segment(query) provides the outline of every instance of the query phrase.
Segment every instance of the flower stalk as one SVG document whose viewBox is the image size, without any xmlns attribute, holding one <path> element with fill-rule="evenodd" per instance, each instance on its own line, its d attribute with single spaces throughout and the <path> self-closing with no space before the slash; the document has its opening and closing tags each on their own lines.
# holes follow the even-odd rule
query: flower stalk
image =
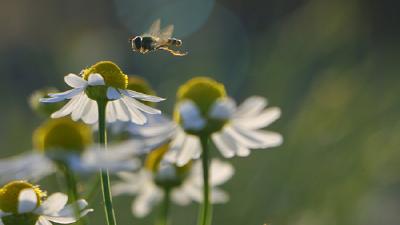
<svg viewBox="0 0 400 225">
<path fill-rule="evenodd" d="M 198 225 L 211 225 L 212 217 L 212 206 L 210 203 L 210 195 L 209 174 L 209 158 L 208 139 L 209 139 L 208 135 L 201 135 L 200 137 L 202 148 L 203 149 L 201 158 L 202 162 L 203 176 L 203 202 L 201 207 L 200 210 Z"/>
<path fill-rule="evenodd" d="M 111 193 L 110 184 L 109 172 L 106 170 L 101 170 L 100 173 L 102 189 L 104 205 L 105 209 L 107 224 L 110 225 L 116 225 L 115 213 L 114 212 Z M 99 142 L 103 150 L 107 150 L 106 124 L 106 112 L 107 100 L 98 100 L 97 102 L 98 106 L 98 110 L 99 120 Z"/>
<path fill-rule="evenodd" d="M 168 225 L 169 223 L 168 218 L 169 220 L 169 214 L 170 200 L 170 196 L 171 192 L 170 188 L 165 188 L 164 191 L 163 203 L 162 204 L 160 210 L 159 218 L 158 219 L 156 225 Z"/>
</svg>

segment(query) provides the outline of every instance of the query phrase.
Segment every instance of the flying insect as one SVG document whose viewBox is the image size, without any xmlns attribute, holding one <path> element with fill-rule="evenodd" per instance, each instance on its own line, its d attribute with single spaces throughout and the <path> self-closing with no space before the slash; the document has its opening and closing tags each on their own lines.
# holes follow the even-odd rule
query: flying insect
<svg viewBox="0 0 400 225">
<path fill-rule="evenodd" d="M 175 56 L 183 56 L 187 55 L 187 52 L 183 52 L 176 50 L 172 49 L 172 47 L 178 47 L 182 46 L 182 42 L 180 39 L 174 38 L 172 36 L 174 30 L 174 26 L 170 25 L 160 30 L 160 24 L 161 22 L 159 18 L 152 24 L 147 32 L 141 35 L 132 37 L 129 40 L 133 51 L 140 52 L 138 53 L 144 54 L 158 50 L 162 50 L 166 51 Z"/>
</svg>

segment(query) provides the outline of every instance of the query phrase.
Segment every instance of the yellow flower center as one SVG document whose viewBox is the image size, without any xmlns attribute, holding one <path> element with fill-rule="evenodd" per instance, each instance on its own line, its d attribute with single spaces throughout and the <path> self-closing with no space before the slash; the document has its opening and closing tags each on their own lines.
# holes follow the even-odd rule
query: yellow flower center
<svg viewBox="0 0 400 225">
<path fill-rule="evenodd" d="M 22 190 L 27 189 L 32 189 L 35 191 L 37 199 L 37 206 L 39 206 L 40 205 L 42 200 L 46 195 L 38 186 L 35 186 L 25 181 L 13 181 L 3 186 L 0 190 L 0 209 L 4 212 L 12 213 L 14 214 L 18 214 L 18 199 L 20 194 Z"/>
<path fill-rule="evenodd" d="M 197 105 L 201 112 L 203 116 L 207 116 L 209 111 L 211 107 L 217 99 L 227 96 L 226 91 L 224 85 L 210 78 L 204 77 L 197 77 L 190 80 L 181 86 L 179 88 L 177 94 L 177 101 L 187 100 L 191 100 Z"/>
<path fill-rule="evenodd" d="M 37 150 L 45 152 L 51 150 L 63 150 L 81 152 L 88 146 L 92 143 L 92 135 L 90 127 L 84 124 L 79 122 L 75 122 L 65 116 L 64 118 L 49 120 L 43 123 L 40 127 L 35 130 L 33 137 L 33 142 L 34 146 Z"/>
<path fill-rule="evenodd" d="M 178 103 L 185 100 L 190 100 L 194 102 L 200 111 L 202 117 L 208 121 L 205 127 L 202 131 L 186 131 L 197 135 L 202 134 L 209 134 L 217 131 L 221 129 L 226 122 L 209 118 L 208 114 L 212 106 L 216 101 L 218 99 L 226 97 L 227 95 L 224 85 L 210 78 L 204 77 L 197 77 L 190 80 L 184 84 L 178 89 L 177 96 L 177 101 Z M 179 111 L 177 107 L 175 107 L 174 116 L 175 121 L 181 123 L 181 117 Z"/>
<path fill-rule="evenodd" d="M 187 173 L 190 169 L 192 164 L 193 163 L 189 162 L 185 165 L 181 167 L 174 165 L 173 166 L 176 172 L 177 176 L 171 179 L 163 180 L 165 179 L 161 180 L 157 179 L 157 175 L 160 170 L 160 164 L 164 156 L 168 150 L 170 146 L 170 142 L 165 144 L 155 149 L 148 154 L 146 159 L 145 162 L 145 168 L 150 171 L 154 174 L 156 178 L 155 180 L 156 184 L 165 187 L 169 188 L 179 186 L 182 182 L 185 177 L 186 177 Z"/>
<path fill-rule="evenodd" d="M 128 84 L 128 76 L 124 74 L 120 68 L 114 63 L 110 61 L 101 61 L 88 68 L 83 70 L 83 74 L 82 75 L 85 80 L 88 80 L 90 75 L 96 73 L 100 74 L 104 79 L 106 86 L 110 86 L 116 88 L 122 89 L 126 89 Z"/>
<path fill-rule="evenodd" d="M 138 76 L 129 76 L 128 82 L 127 89 L 142 93 L 149 95 L 153 95 L 157 94 L 155 92 L 147 81 L 142 78 Z M 142 101 L 141 102 L 150 106 L 154 106 L 156 104 L 152 102 Z"/>
<path fill-rule="evenodd" d="M 85 80 L 88 80 L 90 75 L 95 73 L 100 74 L 103 78 L 106 86 L 88 86 L 85 91 L 88 97 L 96 101 L 108 101 L 106 93 L 108 87 L 113 87 L 117 89 L 126 89 L 128 84 L 128 76 L 124 74 L 120 68 L 114 63 L 110 61 L 100 61 L 94 65 L 82 71 L 82 75 Z"/>
<path fill-rule="evenodd" d="M 42 98 L 49 97 L 48 94 L 51 93 L 55 93 L 60 92 L 55 88 L 46 88 L 35 91 L 31 96 L 30 95 L 29 102 L 31 107 L 37 114 L 48 117 L 53 113 L 57 111 L 66 104 L 66 101 L 59 102 L 51 104 L 43 103 L 42 104 L 39 100 Z"/>
</svg>

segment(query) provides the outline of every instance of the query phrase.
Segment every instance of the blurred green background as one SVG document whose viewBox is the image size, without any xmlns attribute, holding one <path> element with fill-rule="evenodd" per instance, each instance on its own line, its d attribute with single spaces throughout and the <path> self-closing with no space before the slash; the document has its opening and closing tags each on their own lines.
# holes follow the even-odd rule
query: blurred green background
<svg viewBox="0 0 400 225">
<path fill-rule="evenodd" d="M 398 119 L 400 114 L 399 37 L 399 3 L 388 0 L 290 0 L 108 0 L 69 1 L 41 0 L 1 0 L 0 15 L 0 93 L 1 97 L 0 136 L 0 157 L 6 157 L 31 149 L 31 131 L 42 121 L 31 112 L 27 103 L 28 96 L 36 89 L 48 86 L 55 86 L 64 90 L 63 76 L 71 72 L 76 73 L 100 60 L 113 60 L 127 73 L 143 76 L 154 86 L 160 96 L 167 97 L 167 101 L 158 106 L 166 112 L 171 112 L 177 87 L 193 76 L 206 75 L 225 83 L 230 95 L 241 101 L 248 96 L 256 94 L 268 97 L 271 104 L 282 108 L 282 118 L 269 129 L 283 133 L 285 141 L 283 146 L 269 150 L 254 150 L 250 157 L 230 160 L 236 167 L 236 176 L 223 187 L 232 195 L 229 204 L 215 206 L 214 225 L 261 225 L 268 222 L 274 225 L 370 225 L 376 224 L 395 225 L 400 224 L 400 150 L 400 123 Z M 141 34 L 156 18 L 161 18 L 163 25 L 174 23 L 176 37 L 184 39 L 183 48 L 189 51 L 188 57 L 172 57 L 162 52 L 145 56 L 130 52 L 128 38 L 134 34 Z M 115 201 L 119 224 L 152 224 L 154 214 L 143 220 L 135 219 L 130 212 L 131 198 L 117 197 Z M 186 208 L 173 206 L 173 225 L 196 224 L 197 205 Z M 97 211 L 90 216 L 91 224 L 105 224 L 100 198 L 91 204 Z M 54 179 L 48 178 L 41 183 L 45 189 L 56 191 Z"/>
</svg>

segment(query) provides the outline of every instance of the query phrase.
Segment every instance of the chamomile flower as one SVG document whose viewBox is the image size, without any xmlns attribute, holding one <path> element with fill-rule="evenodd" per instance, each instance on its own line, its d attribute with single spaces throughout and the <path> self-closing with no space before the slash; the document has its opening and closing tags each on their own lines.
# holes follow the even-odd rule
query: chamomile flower
<svg viewBox="0 0 400 225">
<path fill-rule="evenodd" d="M 279 108 L 275 107 L 265 108 L 267 105 L 267 100 L 263 97 L 257 96 L 253 96 L 247 99 L 241 104 L 237 106 L 234 100 L 227 96 L 223 85 L 209 78 L 200 77 L 191 80 L 180 87 L 177 94 L 178 102 L 175 108 L 174 121 L 168 121 L 152 126 L 148 126 L 141 128 L 138 132 L 142 134 L 145 140 L 151 140 L 156 144 L 171 141 L 170 149 L 165 155 L 165 159 L 180 166 L 185 164 L 192 159 L 196 159 L 200 157 L 202 149 L 199 136 L 204 135 L 210 136 L 213 142 L 217 148 L 224 157 L 229 158 L 236 156 L 244 157 L 250 155 L 250 149 L 262 149 L 274 147 L 281 145 L 283 140 L 279 133 L 261 130 L 279 118 L 281 113 Z"/>
<path fill-rule="evenodd" d="M 151 152 L 146 159 L 145 167 L 136 173 L 121 172 L 117 174 L 122 181 L 115 183 L 112 188 L 114 195 L 120 195 L 125 194 L 132 195 L 136 195 L 131 208 L 134 215 L 138 217 L 143 217 L 150 213 L 153 207 L 160 203 L 164 196 L 166 191 L 170 191 L 172 201 L 177 204 L 184 206 L 194 202 L 202 202 L 202 189 L 203 189 L 201 161 L 190 162 L 181 167 L 175 165 L 162 160 L 162 157 L 168 149 L 168 144 L 166 144 Z M 229 198 L 228 194 L 218 187 L 230 179 L 234 173 L 234 169 L 229 163 L 221 161 L 217 159 L 212 159 L 210 169 L 211 201 L 214 203 L 223 203 L 227 202 Z"/>
<path fill-rule="evenodd" d="M 34 132 L 33 139 L 35 150 L 31 152 L 16 156 L 0 160 L 0 182 L 4 183 L 14 179 L 25 179 L 37 181 L 46 176 L 56 172 L 59 165 L 64 165 L 76 173 L 85 174 L 93 172 L 97 172 L 101 169 L 107 169 L 111 172 L 128 171 L 135 169 L 140 165 L 139 161 L 133 157 L 131 152 L 124 149 L 115 149 L 111 146 L 110 151 L 97 150 L 96 146 L 93 146 L 92 136 L 90 127 L 83 123 L 75 122 L 68 118 L 61 118 L 50 120 L 45 122 Z"/>
<path fill-rule="evenodd" d="M 145 94 L 127 89 L 128 81 L 128 76 L 122 72 L 118 66 L 109 61 L 102 61 L 82 71 L 80 76 L 73 74 L 67 75 L 64 79 L 67 84 L 74 89 L 72 89 L 61 93 L 49 94 L 50 98 L 43 98 L 40 102 L 49 103 L 54 103 L 66 100 L 70 101 L 62 108 L 50 116 L 53 118 L 59 118 L 71 114 L 72 119 L 76 121 L 80 119 L 89 124 L 97 123 L 98 119 L 98 107 L 97 102 L 107 102 L 106 111 L 106 117 L 108 122 L 123 121 L 130 121 L 137 124 L 142 124 L 146 123 L 147 119 L 143 113 L 152 114 L 161 114 L 161 111 L 153 108 L 139 101 L 154 102 L 159 102 L 165 100 L 162 98 Z"/>
<path fill-rule="evenodd" d="M 87 209 L 88 204 L 85 200 L 81 199 L 66 206 L 68 198 L 65 194 L 59 193 L 55 193 L 47 197 L 45 193 L 37 186 L 35 186 L 25 181 L 13 181 L 0 188 L 0 225 L 51 225 L 51 222 L 66 224 L 70 224 L 76 222 L 82 217 L 93 211 L 92 209 Z"/>
</svg>

